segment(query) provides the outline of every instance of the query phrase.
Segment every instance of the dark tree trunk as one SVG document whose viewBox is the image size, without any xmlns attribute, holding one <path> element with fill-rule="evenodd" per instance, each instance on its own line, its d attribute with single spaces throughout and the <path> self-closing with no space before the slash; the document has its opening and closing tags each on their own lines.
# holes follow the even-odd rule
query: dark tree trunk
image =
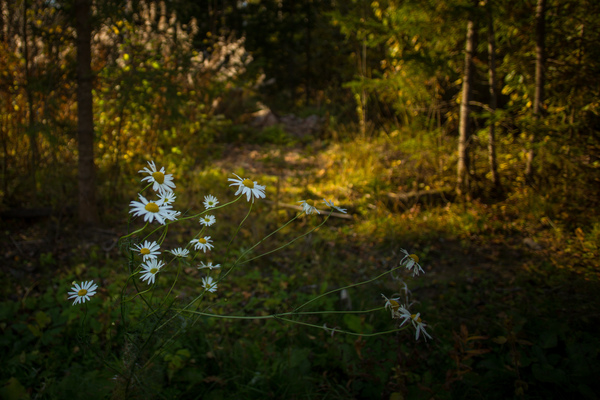
<svg viewBox="0 0 600 400">
<path fill-rule="evenodd" d="M 27 14 L 28 14 L 27 1 L 23 1 L 23 27 L 23 49 L 25 77 L 26 83 L 25 90 L 28 108 L 28 121 L 27 134 L 30 146 L 30 162 L 29 171 L 35 181 L 37 166 L 39 158 L 39 152 L 37 142 L 37 135 L 35 129 L 35 119 L 31 78 L 30 69 L 29 39 L 27 23 L 28 19 Z"/>
<path fill-rule="evenodd" d="M 545 22 L 546 0 L 538 0 L 536 8 L 536 53 L 535 76 L 535 88 L 533 108 L 533 113 L 535 122 L 534 129 L 530 136 L 530 147 L 527 156 L 527 160 L 525 174 L 527 181 L 531 182 L 533 178 L 533 162 L 535 154 L 534 147 L 536 140 L 536 131 L 538 128 L 538 124 L 542 116 L 543 109 L 545 76 Z"/>
<path fill-rule="evenodd" d="M 306 1 L 305 6 L 305 10 L 306 14 L 305 23 L 306 32 L 305 45 L 306 60 L 305 95 L 305 104 L 308 108 L 310 101 L 311 84 L 311 80 L 312 46 L 312 18 L 313 18 L 311 6 L 311 2 Z"/>
<path fill-rule="evenodd" d="M 465 62 L 462 86 L 462 94 L 460 108 L 459 136 L 458 153 L 457 179 L 456 190 L 458 196 L 463 197 L 469 193 L 469 176 L 468 171 L 469 167 L 468 150 L 469 136 L 470 136 L 468 120 L 469 114 L 469 105 L 472 82 L 472 63 L 475 38 L 473 17 L 470 15 L 467 25 L 466 43 L 465 52 Z"/>
<path fill-rule="evenodd" d="M 98 212 L 96 203 L 95 188 L 94 140 L 93 102 L 92 89 L 93 77 L 91 67 L 91 32 L 92 34 L 90 0 L 75 0 L 75 20 L 77 39 L 77 93 L 78 115 L 78 149 L 79 153 L 78 168 L 79 198 L 79 220 L 81 226 L 89 226 L 98 223 Z"/>
<path fill-rule="evenodd" d="M 494 189 L 498 191 L 501 187 L 497 167 L 495 139 L 495 112 L 497 107 L 496 74 L 495 45 L 495 36 L 493 14 L 492 3 L 488 0 L 487 4 L 488 28 L 488 54 L 489 74 L 488 78 L 490 99 L 489 97 L 489 106 L 492 120 L 489 127 L 488 148 L 489 165 L 492 183 L 494 185 Z"/>
</svg>

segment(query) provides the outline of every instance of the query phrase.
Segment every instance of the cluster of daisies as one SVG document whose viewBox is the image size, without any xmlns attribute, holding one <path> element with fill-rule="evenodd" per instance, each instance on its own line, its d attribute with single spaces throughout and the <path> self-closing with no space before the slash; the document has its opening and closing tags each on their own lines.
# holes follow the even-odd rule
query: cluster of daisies
<svg viewBox="0 0 600 400">
<path fill-rule="evenodd" d="M 382 294 L 382 297 L 386 300 L 384 308 L 390 310 L 392 319 L 398 319 L 401 321 L 399 326 L 401 327 L 410 322 L 416 330 L 416 341 L 422 332 L 424 338 L 432 338 L 426 331 L 425 328 L 427 326 L 420 317 L 420 313 L 412 314 L 409 310 L 408 297 L 409 291 L 405 283 L 404 285 L 405 297 L 405 304 L 400 304 L 400 296 L 389 298 Z M 401 251 L 404 255 L 400 262 L 400 266 L 404 266 L 408 271 L 412 271 L 413 277 L 424 271 L 418 262 L 419 260 L 418 256 L 414 254 L 409 254 L 406 250 L 402 249 Z"/>
<path fill-rule="evenodd" d="M 165 265 L 163 261 L 157 259 L 160 254 L 160 245 L 156 242 L 146 241 L 138 245 L 135 245 L 131 250 L 135 251 L 142 257 L 142 261 L 140 275 L 141 280 L 148 283 L 148 285 L 155 283 L 156 276 Z M 202 280 L 202 287 L 209 292 L 215 292 L 217 289 L 217 284 L 212 277 L 204 277 Z M 190 253 L 188 249 L 179 247 L 171 250 L 167 250 L 167 252 L 176 257 L 183 258 L 187 258 Z M 220 268 L 219 264 L 214 265 L 210 261 L 207 265 L 202 262 L 198 268 L 199 269 L 209 268 L 211 270 Z"/>
<path fill-rule="evenodd" d="M 147 182 L 155 193 L 155 198 L 149 199 L 138 193 L 139 201 L 130 202 L 130 212 L 136 217 L 142 217 L 146 223 L 156 222 L 165 226 L 168 221 L 176 221 L 181 212 L 173 210 L 173 204 L 176 198 L 173 190 L 175 186 L 172 174 L 166 174 L 163 166 L 159 171 L 151 160 L 146 167 L 138 172 L 146 175 L 141 182 Z M 208 194 L 204 199 L 205 211 L 200 214 L 199 223 L 204 226 L 197 237 L 191 240 L 185 248 L 177 248 L 164 251 L 178 258 L 187 258 L 190 254 L 190 250 L 186 247 L 192 247 L 197 251 L 205 253 L 215 248 L 211 236 L 202 236 L 203 229 L 216 224 L 216 216 L 207 214 L 211 208 L 215 208 L 219 203 L 218 198 Z M 149 285 L 154 284 L 157 275 L 166 264 L 158 258 L 161 254 L 160 244 L 155 241 L 146 240 L 142 243 L 135 245 L 130 249 L 140 255 L 142 262 L 139 268 L 139 279 Z M 390 310 L 392 318 L 401 320 L 400 327 L 410 323 L 415 328 L 417 341 L 422 332 L 425 338 L 432 338 L 425 330 L 426 324 L 420 319 L 420 313 L 413 314 L 409 311 L 408 296 L 408 288 L 404 284 L 404 289 L 406 293 L 406 303 L 400 304 L 400 297 L 394 297 L 388 298 L 382 294 L 386 302 L 384 308 Z M 248 202 L 252 202 L 256 199 L 265 198 L 265 187 L 252 180 L 242 178 L 234 173 L 235 178 L 229 178 L 230 186 L 238 187 L 235 195 L 241 198 L 245 195 Z M 95 294 L 98 287 L 92 280 L 79 284 L 74 281 L 68 299 L 74 299 L 73 305 L 86 302 Z M 217 270 L 222 266 L 218 264 L 200 262 L 198 269 L 206 269 L 208 273 L 201 281 L 201 286 L 206 292 L 216 293 L 218 282 L 210 276 L 210 271 Z M 404 256 L 399 263 L 415 276 L 425 272 L 419 264 L 419 257 L 402 249 Z M 320 212 L 314 200 L 300 200 L 302 212 L 308 215 Z M 323 199 L 323 204 L 330 209 L 342 213 L 346 213 L 346 209 L 335 206 L 332 200 Z"/>
<path fill-rule="evenodd" d="M 163 167 L 158 171 L 153 161 L 149 162 L 149 166 L 138 172 L 148 174 L 141 180 L 148 182 L 159 198 L 149 201 L 139 194 L 140 201 L 131 201 L 131 212 L 134 216 L 143 217 L 146 222 L 156 221 L 161 224 L 166 224 L 168 220 L 175 221 L 180 213 L 172 209 L 172 204 L 175 199 L 173 192 L 175 185 L 171 174 L 166 174 Z M 157 260 L 160 253 L 160 245 L 155 241 L 145 241 L 131 249 L 137 252 L 142 258 L 140 274 L 140 279 L 149 285 L 155 283 L 156 276 L 165 265 L 163 261 Z M 245 188 L 240 188 L 244 193 L 249 192 L 249 197 L 264 197 L 264 186 L 260 186 L 255 182 L 243 179 L 236 175 L 238 179 L 234 181 Z M 189 244 L 197 250 L 201 250 L 205 253 L 214 247 L 209 235 L 191 240 Z M 217 288 L 217 283 L 210 275 L 202 278 L 201 285 L 207 292 L 215 292 Z M 182 247 L 166 251 L 175 257 L 187 258 L 191 252 L 187 249 Z M 204 198 L 204 206 L 206 210 L 216 207 L 220 203 L 214 195 L 209 195 Z M 201 217 L 199 221 L 201 225 L 208 227 L 216 224 L 216 216 L 206 214 Z M 199 269 L 207 268 L 211 270 L 220 268 L 219 264 L 201 262 Z"/>
<path fill-rule="evenodd" d="M 164 225 L 171 221 L 176 221 L 181 213 L 172 209 L 176 198 L 173 191 L 176 187 L 172 174 L 167 174 L 164 167 L 158 169 L 153 161 L 149 161 L 148 166 L 137 172 L 147 175 L 140 180 L 147 183 L 155 193 L 155 197 L 150 199 L 138 193 L 138 201 L 130 201 L 130 212 L 133 216 L 143 218 L 144 222 L 149 223 L 155 222 Z M 142 243 L 135 245 L 131 249 L 140 255 L 142 260 L 139 273 L 141 281 L 150 285 L 155 283 L 157 275 L 166 264 L 158 258 L 161 254 L 160 244 L 155 241 L 146 240 Z M 265 187 L 252 180 L 243 178 L 234 173 L 235 178 L 229 178 L 230 186 L 237 187 L 236 196 L 245 197 L 249 203 L 257 199 L 265 198 Z M 73 305 L 87 301 L 96 293 L 97 285 L 91 281 L 79 283 L 74 282 L 69 298 L 74 300 Z M 211 236 L 202 236 L 191 240 L 186 248 L 191 246 L 197 251 L 207 252 L 212 250 L 214 246 Z M 202 278 L 201 285 L 207 292 L 215 292 L 217 288 L 217 283 L 210 275 Z M 314 201 L 310 200 L 301 201 L 303 210 L 307 214 L 320 213 Z M 216 216 L 207 214 L 205 210 L 199 221 L 204 227 L 210 227 L 216 223 Z M 187 258 L 190 254 L 190 250 L 182 247 L 165 251 L 176 257 Z M 206 210 L 216 207 L 220 203 L 214 195 L 209 195 L 204 198 L 204 206 Z M 220 268 L 220 264 L 207 263 L 201 262 L 198 269 L 206 269 L 210 271 Z M 323 200 L 325 205 L 340 212 L 347 211 L 335 206 L 332 201 Z"/>
<path fill-rule="evenodd" d="M 142 195 L 138 193 L 139 201 L 132 201 L 130 204 L 131 208 L 130 212 L 135 216 L 142 216 L 145 222 L 151 223 L 155 221 L 164 225 L 168 220 L 175 221 L 180 213 L 172 209 L 176 197 L 173 192 L 175 187 L 172 174 L 166 174 L 163 166 L 158 171 L 153 161 L 149 161 L 149 166 L 137 172 L 142 173 L 149 175 L 143 178 L 141 182 L 147 182 L 152 185 L 152 190 L 157 193 L 157 198 L 148 200 Z"/>
<path fill-rule="evenodd" d="M 142 217 L 145 222 L 150 223 L 156 222 L 163 225 L 170 221 L 176 221 L 181 213 L 173 209 L 173 204 L 176 198 L 173 190 L 176 186 L 172 174 L 166 174 L 164 167 L 157 169 L 155 162 L 149 161 L 148 166 L 138 172 L 146 175 L 141 182 L 147 182 L 155 193 L 156 198 L 147 199 L 143 194 L 138 194 L 139 201 L 131 201 L 130 206 L 130 213 L 137 217 Z M 160 245 L 155 241 L 145 241 L 130 248 L 139 254 L 143 260 L 139 272 L 141 281 L 146 282 L 150 285 L 155 283 L 156 276 L 166 264 L 157 258 L 161 255 Z M 80 285 L 75 282 L 69 297 L 74 300 L 73 305 L 87 301 L 94 295 L 97 287 L 91 280 Z M 190 244 L 195 245 L 196 249 L 210 250 L 210 236 L 199 239 L 194 239 Z M 216 292 L 217 284 L 212 277 L 204 277 L 202 281 L 202 287 L 209 292 Z M 166 251 L 177 258 L 187 258 L 191 252 L 187 249 L 181 247 Z M 216 197 L 209 195 L 204 197 L 204 205 L 206 209 L 214 208 L 219 202 Z M 200 219 L 200 223 L 205 226 L 211 226 L 217 221 L 213 215 L 205 215 Z M 221 266 L 217 265 L 200 263 L 199 269 L 208 268 L 212 270 Z"/>
</svg>

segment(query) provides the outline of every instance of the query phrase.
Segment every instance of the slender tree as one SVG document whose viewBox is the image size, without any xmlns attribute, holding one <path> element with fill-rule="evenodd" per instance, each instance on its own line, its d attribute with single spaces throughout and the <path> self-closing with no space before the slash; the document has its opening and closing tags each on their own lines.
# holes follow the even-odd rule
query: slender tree
<svg viewBox="0 0 600 400">
<path fill-rule="evenodd" d="M 495 53 L 496 49 L 492 2 L 488 0 L 486 4 L 487 12 L 488 36 L 488 67 L 489 99 L 489 105 L 491 116 L 491 121 L 489 126 L 488 145 L 488 151 L 489 165 L 492 183 L 496 190 L 500 189 L 500 181 L 497 168 L 496 150 L 495 141 L 495 114 L 497 106 L 497 99 L 496 66 Z"/>
<path fill-rule="evenodd" d="M 470 135 L 468 122 L 470 106 L 469 105 L 472 83 L 473 54 L 475 46 L 474 23 L 474 18 L 470 12 L 467 24 L 465 54 L 461 101 L 459 115 L 459 133 L 458 154 L 457 177 L 456 191 L 458 196 L 465 196 L 469 191 L 469 177 L 468 172 L 469 168 L 468 147 Z"/>
<path fill-rule="evenodd" d="M 35 120 L 34 101 L 32 87 L 30 66 L 31 62 L 29 43 L 30 39 L 28 33 L 28 1 L 23 1 L 22 29 L 24 66 L 25 78 L 26 79 L 25 90 L 28 108 L 28 123 L 27 134 L 29 139 L 30 149 L 30 172 L 34 179 L 39 157 L 39 152 L 37 142 L 37 137 L 35 127 Z"/>
<path fill-rule="evenodd" d="M 544 99 L 545 69 L 545 22 L 546 0 L 538 0 L 536 7 L 536 52 L 535 75 L 535 89 L 533 107 L 533 112 L 535 124 L 534 129 L 530 136 L 530 148 L 527 154 L 527 159 L 525 173 L 526 178 L 529 182 L 533 177 L 533 162 L 535 154 L 534 149 L 536 138 L 535 130 L 537 130 L 542 114 L 542 107 Z"/>
<path fill-rule="evenodd" d="M 78 145 L 79 158 L 78 163 L 79 207 L 79 218 L 81 226 L 89 226 L 98 222 L 98 212 L 96 203 L 95 186 L 94 141 L 93 98 L 92 92 L 93 78 L 91 66 L 91 33 L 92 33 L 90 0 L 75 0 L 75 14 L 77 61 L 77 71 Z"/>
</svg>

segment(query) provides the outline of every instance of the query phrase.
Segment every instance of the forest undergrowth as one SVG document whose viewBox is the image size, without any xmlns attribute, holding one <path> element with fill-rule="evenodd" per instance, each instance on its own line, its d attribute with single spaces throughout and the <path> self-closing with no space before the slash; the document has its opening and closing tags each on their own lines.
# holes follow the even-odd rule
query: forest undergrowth
<svg viewBox="0 0 600 400">
<path fill-rule="evenodd" d="M 241 246 L 263 236 L 298 212 L 298 200 L 331 198 L 349 213 L 332 217 L 327 224 L 282 251 L 236 271 L 214 296 L 216 313 L 244 313 L 262 316 L 288 310 L 317 294 L 367 279 L 398 265 L 402 248 L 417 255 L 426 273 L 408 281 L 433 339 L 416 341 L 411 331 L 372 337 L 353 336 L 272 320 L 229 320 L 202 318 L 184 329 L 137 378 L 126 397 L 111 365 L 126 366 L 140 350 L 133 344 L 115 345 L 119 333 L 118 289 L 126 279 L 120 237 L 127 234 L 127 202 L 137 189 L 132 186 L 101 193 L 104 213 L 102 226 L 81 231 L 68 211 L 25 218 L 3 216 L 2 304 L 0 308 L 2 399 L 100 398 L 215 399 L 223 398 L 358 399 L 498 399 L 599 398 L 600 307 L 596 295 L 600 280 L 600 220 L 595 208 L 584 208 L 595 192 L 583 177 L 569 188 L 550 182 L 531 186 L 519 179 L 523 159 L 499 156 L 504 194 L 486 193 L 485 174 L 473 174 L 473 197 L 467 201 L 455 198 L 451 189 L 454 179 L 453 141 L 437 132 L 417 135 L 395 131 L 339 141 L 326 138 L 275 143 L 213 144 L 215 157 L 199 161 L 173 154 L 156 161 L 173 173 L 179 188 L 178 204 L 198 206 L 208 190 L 220 199 L 228 190 L 227 177 L 234 173 L 252 177 L 266 186 L 266 200 L 256 204 L 253 223 L 240 229 Z M 349 289 L 344 297 L 325 297 L 318 306 L 327 309 L 367 309 L 382 305 L 381 293 L 401 292 L 400 282 L 384 277 L 368 287 Z M 330 316 L 324 323 L 354 332 L 376 332 L 394 327 L 387 310 L 363 315 Z M 86 306 L 88 330 L 82 330 L 83 311 L 66 300 L 70 285 L 92 275 L 99 284 L 98 292 Z M 200 287 L 196 266 L 185 267 L 179 297 L 188 296 Z M 323 215 L 308 215 L 295 222 L 294 228 L 305 228 L 319 222 Z M 473 153 L 474 169 L 485 169 L 484 145 Z M 195 228 L 185 225 L 169 234 L 175 242 Z M 128 185 L 144 163 L 125 166 L 132 173 L 120 179 Z M 499 154 L 517 154 L 501 148 L 511 145 L 509 140 L 500 143 Z M 213 232 L 215 239 L 225 235 L 218 224 Z M 590 195 L 572 202 L 573 193 Z M 227 215 L 223 219 L 241 219 L 244 215 Z"/>
</svg>

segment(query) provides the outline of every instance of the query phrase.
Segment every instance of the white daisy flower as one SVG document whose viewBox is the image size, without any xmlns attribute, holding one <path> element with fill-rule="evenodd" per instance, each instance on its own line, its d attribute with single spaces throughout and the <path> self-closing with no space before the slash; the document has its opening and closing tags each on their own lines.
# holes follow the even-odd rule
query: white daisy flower
<svg viewBox="0 0 600 400">
<path fill-rule="evenodd" d="M 213 225 L 216 221 L 216 218 L 212 215 L 205 215 L 204 217 L 200 218 L 200 221 L 199 221 L 202 225 L 209 226 Z"/>
<path fill-rule="evenodd" d="M 177 219 L 181 214 L 181 212 L 170 209 L 165 209 L 163 213 L 165 217 L 165 219 L 169 220 L 176 221 Z M 172 206 L 167 206 L 170 207 Z"/>
<path fill-rule="evenodd" d="M 157 257 L 160 253 L 160 247 L 156 241 L 152 242 L 146 241 L 141 244 L 135 245 L 135 247 L 130 249 L 139 252 L 142 257 L 144 262 L 149 259 L 153 259 Z"/>
<path fill-rule="evenodd" d="M 413 272 L 413 276 L 417 276 L 420 272 L 424 272 L 424 271 L 418 262 L 420 258 L 415 254 L 410 254 L 405 250 L 401 248 L 401 252 L 405 254 L 404 258 L 400 261 L 400 265 L 405 265 L 406 269 Z"/>
<path fill-rule="evenodd" d="M 187 258 L 189 254 L 189 250 L 180 247 L 169 251 L 172 255 L 177 256 L 175 257 Z"/>
<path fill-rule="evenodd" d="M 210 250 L 215 246 L 211 244 L 211 240 L 210 236 L 208 236 L 198 239 L 194 239 L 189 242 L 193 244 L 196 250 L 202 250 L 206 253 L 206 250 Z"/>
<path fill-rule="evenodd" d="M 206 278 L 202 278 L 202 287 L 207 291 L 211 292 L 211 293 L 216 291 L 217 289 L 217 283 L 215 282 L 214 281 L 212 277 L 204 277 Z"/>
<path fill-rule="evenodd" d="M 323 199 L 325 204 L 331 208 L 332 208 L 342 213 L 347 213 L 347 209 L 345 209 L 335 206 L 333 201 L 331 200 L 329 201 L 325 199 Z"/>
<path fill-rule="evenodd" d="M 314 200 L 303 200 L 299 202 L 302 203 L 303 212 L 304 212 L 308 215 L 312 214 L 316 212 L 316 213 L 320 214 L 319 210 L 316 208 Z"/>
<path fill-rule="evenodd" d="M 392 318 L 395 318 L 397 312 L 401 306 L 399 302 L 399 298 L 397 297 L 396 297 L 389 299 L 384 295 L 382 293 L 382 295 L 386 300 L 385 306 L 384 304 L 385 309 L 390 309 Z"/>
<path fill-rule="evenodd" d="M 211 270 L 220 268 L 221 267 L 220 264 L 213 265 L 212 262 L 208 262 L 206 265 L 204 262 L 201 262 L 199 267 L 197 268 L 199 269 L 203 269 L 207 268 Z"/>
<path fill-rule="evenodd" d="M 147 181 L 153 184 L 153 190 L 162 193 L 167 192 L 171 192 L 176 186 L 173 182 L 172 174 L 165 174 L 165 170 L 162 166 L 160 170 L 157 170 L 155 165 L 153 161 L 148 162 L 150 168 L 147 167 L 137 172 L 142 173 L 146 173 L 150 175 L 142 179 L 142 181 Z"/>
<path fill-rule="evenodd" d="M 217 198 L 216 197 L 212 195 L 209 195 L 204 197 L 204 203 L 203 203 L 206 209 L 212 208 L 216 206 L 219 202 Z"/>
<path fill-rule="evenodd" d="M 73 281 L 74 286 L 70 289 L 73 291 L 68 292 L 69 295 L 68 299 L 75 299 L 73 305 L 86 302 L 91 299 L 89 298 L 94 295 L 98 286 L 91 281 L 83 282 L 82 281 L 81 285 Z"/>
<path fill-rule="evenodd" d="M 422 322 L 420 317 L 420 313 L 415 314 L 411 314 L 406 308 L 400 307 L 398 311 L 399 317 L 403 320 L 400 326 L 403 326 L 406 322 L 410 321 L 416 330 L 416 336 L 415 338 L 417 341 L 422 331 L 424 337 L 432 338 L 425 330 L 426 324 Z"/>
<path fill-rule="evenodd" d="M 143 281 L 148 281 L 149 285 L 155 283 L 155 277 L 164 264 L 163 262 L 156 259 L 149 259 L 146 263 L 142 265 L 143 270 L 139 273 L 143 275 L 139 278 Z"/>
<path fill-rule="evenodd" d="M 232 186 L 238 186 L 238 190 L 236 191 L 235 195 L 242 194 L 246 194 L 248 202 L 252 199 L 253 203 L 255 198 L 265 198 L 265 186 L 260 185 L 256 182 L 249 179 L 244 179 L 240 177 L 236 174 L 233 174 L 239 179 L 229 178 L 228 181 L 235 182 L 229 185 Z"/>
<path fill-rule="evenodd" d="M 175 202 L 176 196 L 173 191 L 168 191 L 170 192 L 166 192 L 159 194 L 159 197 L 163 204 L 168 205 L 169 205 Z"/>
<path fill-rule="evenodd" d="M 170 205 L 163 205 L 162 200 L 154 201 L 148 201 L 145 197 L 140 194 L 138 194 L 140 201 L 130 201 L 130 207 L 132 208 L 129 212 L 134 214 L 134 216 L 144 216 L 144 221 L 152 223 L 155 220 L 161 224 L 165 224 L 166 220 L 174 220 L 176 217 L 176 213 L 172 210 Z"/>
</svg>

